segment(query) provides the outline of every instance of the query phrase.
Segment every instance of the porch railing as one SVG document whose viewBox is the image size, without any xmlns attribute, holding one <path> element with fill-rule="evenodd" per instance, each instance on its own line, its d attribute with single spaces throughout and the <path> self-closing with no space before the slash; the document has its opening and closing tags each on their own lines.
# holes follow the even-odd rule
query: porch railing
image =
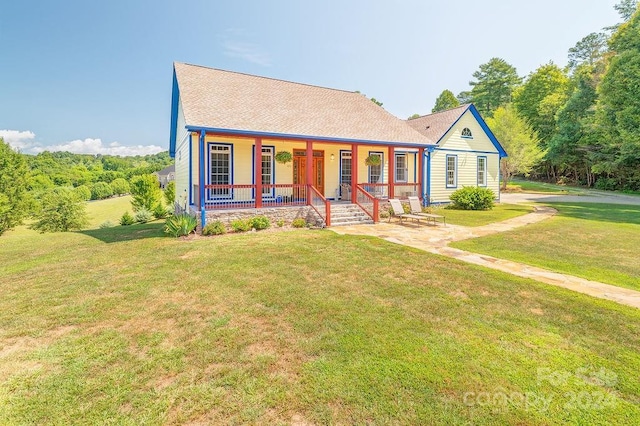
<svg viewBox="0 0 640 426">
<path fill-rule="evenodd" d="M 356 202 L 372 219 L 376 224 L 379 220 L 379 200 L 374 196 L 364 189 L 361 185 L 356 185 Z"/>
<path fill-rule="evenodd" d="M 310 200 L 310 204 L 322 218 L 326 226 L 331 226 L 331 213 L 330 202 L 312 185 L 308 185 L 309 189 Z"/>
<path fill-rule="evenodd" d="M 420 183 L 394 183 L 393 188 L 394 198 L 404 199 L 410 196 L 420 196 Z M 377 199 L 381 199 L 385 200 L 389 198 L 390 188 L 391 184 L 387 183 L 362 183 L 358 185 L 361 186 L 363 190 L 367 192 Z"/>
<path fill-rule="evenodd" d="M 207 185 L 204 187 L 205 191 L 205 201 L 204 205 L 206 210 L 225 209 L 255 208 L 256 204 L 256 185 Z M 266 184 L 262 186 L 262 207 L 273 207 L 302 206 L 308 204 L 308 192 L 307 185 L 301 184 Z M 194 185 L 194 199 L 196 208 L 200 210 L 200 197 L 198 185 Z"/>
</svg>

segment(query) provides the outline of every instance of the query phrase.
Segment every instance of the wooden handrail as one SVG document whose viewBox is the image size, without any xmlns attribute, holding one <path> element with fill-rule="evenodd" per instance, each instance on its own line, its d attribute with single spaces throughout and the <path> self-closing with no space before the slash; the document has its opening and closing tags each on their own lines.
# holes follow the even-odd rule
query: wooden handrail
<svg viewBox="0 0 640 426">
<path fill-rule="evenodd" d="M 316 211 L 324 220 L 327 227 L 331 225 L 330 210 L 330 202 L 320 193 L 318 189 L 313 186 L 314 185 L 309 184 L 308 187 L 310 192 L 312 193 L 323 201 L 325 205 L 325 214 L 324 218 L 322 214 L 311 201 L 310 205 L 316 210 Z M 312 197 L 309 198 L 312 200 Z"/>
<path fill-rule="evenodd" d="M 356 187 L 356 191 L 363 194 L 367 198 L 372 202 L 373 206 L 373 210 L 371 213 L 363 206 L 357 202 L 358 197 L 356 195 L 356 202 L 372 219 L 376 224 L 379 220 L 379 200 L 371 194 L 364 189 L 359 183 Z"/>
</svg>

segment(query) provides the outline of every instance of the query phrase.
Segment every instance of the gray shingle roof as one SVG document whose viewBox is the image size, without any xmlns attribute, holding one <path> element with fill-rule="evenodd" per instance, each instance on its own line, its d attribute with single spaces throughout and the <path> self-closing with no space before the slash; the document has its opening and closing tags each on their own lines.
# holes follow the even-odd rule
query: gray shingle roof
<svg viewBox="0 0 640 426">
<path fill-rule="evenodd" d="M 174 66 L 185 120 L 187 126 L 263 133 L 357 141 L 369 141 L 431 145 L 435 142 L 429 137 L 414 130 L 402 120 L 394 116 L 368 99 L 362 94 L 256 76 L 175 62 Z"/>
<path fill-rule="evenodd" d="M 440 140 L 451 127 L 469 107 L 471 104 L 463 104 L 458 107 L 448 110 L 419 117 L 411 120 L 407 120 L 407 124 L 417 131 L 436 142 Z"/>
</svg>

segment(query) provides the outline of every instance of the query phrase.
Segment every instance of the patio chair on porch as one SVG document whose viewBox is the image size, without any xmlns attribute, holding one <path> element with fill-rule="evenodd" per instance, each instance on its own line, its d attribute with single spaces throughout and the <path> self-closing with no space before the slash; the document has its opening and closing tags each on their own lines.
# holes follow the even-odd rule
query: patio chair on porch
<svg viewBox="0 0 640 426">
<path fill-rule="evenodd" d="M 427 219 L 427 224 L 430 220 L 434 226 L 437 224 L 436 221 L 437 219 L 441 219 L 446 227 L 446 220 L 444 216 L 435 214 L 423 213 L 419 198 L 415 196 L 408 197 L 410 208 L 411 214 L 421 216 Z"/>
<path fill-rule="evenodd" d="M 399 199 L 390 199 L 389 201 L 391 205 L 393 211 L 393 215 L 399 219 L 402 224 L 403 219 L 412 219 L 419 222 L 419 221 L 427 219 L 425 217 L 409 213 L 405 213 L 402 204 Z"/>
<path fill-rule="evenodd" d="M 351 200 L 351 186 L 348 184 L 343 183 L 341 184 L 340 185 L 340 193 L 341 191 L 340 199 L 343 200 Z"/>
</svg>

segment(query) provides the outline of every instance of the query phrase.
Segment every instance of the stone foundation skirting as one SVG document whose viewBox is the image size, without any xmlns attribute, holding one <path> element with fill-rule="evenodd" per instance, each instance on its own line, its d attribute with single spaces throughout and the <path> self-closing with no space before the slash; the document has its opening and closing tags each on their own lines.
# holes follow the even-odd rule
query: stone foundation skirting
<svg viewBox="0 0 640 426">
<path fill-rule="evenodd" d="M 276 207 L 270 208 L 248 209 L 210 210 L 206 211 L 206 223 L 210 223 L 214 221 L 219 220 L 229 227 L 233 221 L 240 219 L 249 219 L 258 216 L 264 216 L 270 219 L 273 227 L 280 220 L 284 220 L 285 226 L 290 225 L 294 219 L 303 218 L 306 222 L 316 226 L 322 226 L 323 220 L 312 206 L 292 206 L 290 207 Z M 197 232 L 201 233 L 202 228 L 200 211 L 194 210 L 192 206 L 191 213 L 197 216 L 198 222 Z"/>
</svg>

